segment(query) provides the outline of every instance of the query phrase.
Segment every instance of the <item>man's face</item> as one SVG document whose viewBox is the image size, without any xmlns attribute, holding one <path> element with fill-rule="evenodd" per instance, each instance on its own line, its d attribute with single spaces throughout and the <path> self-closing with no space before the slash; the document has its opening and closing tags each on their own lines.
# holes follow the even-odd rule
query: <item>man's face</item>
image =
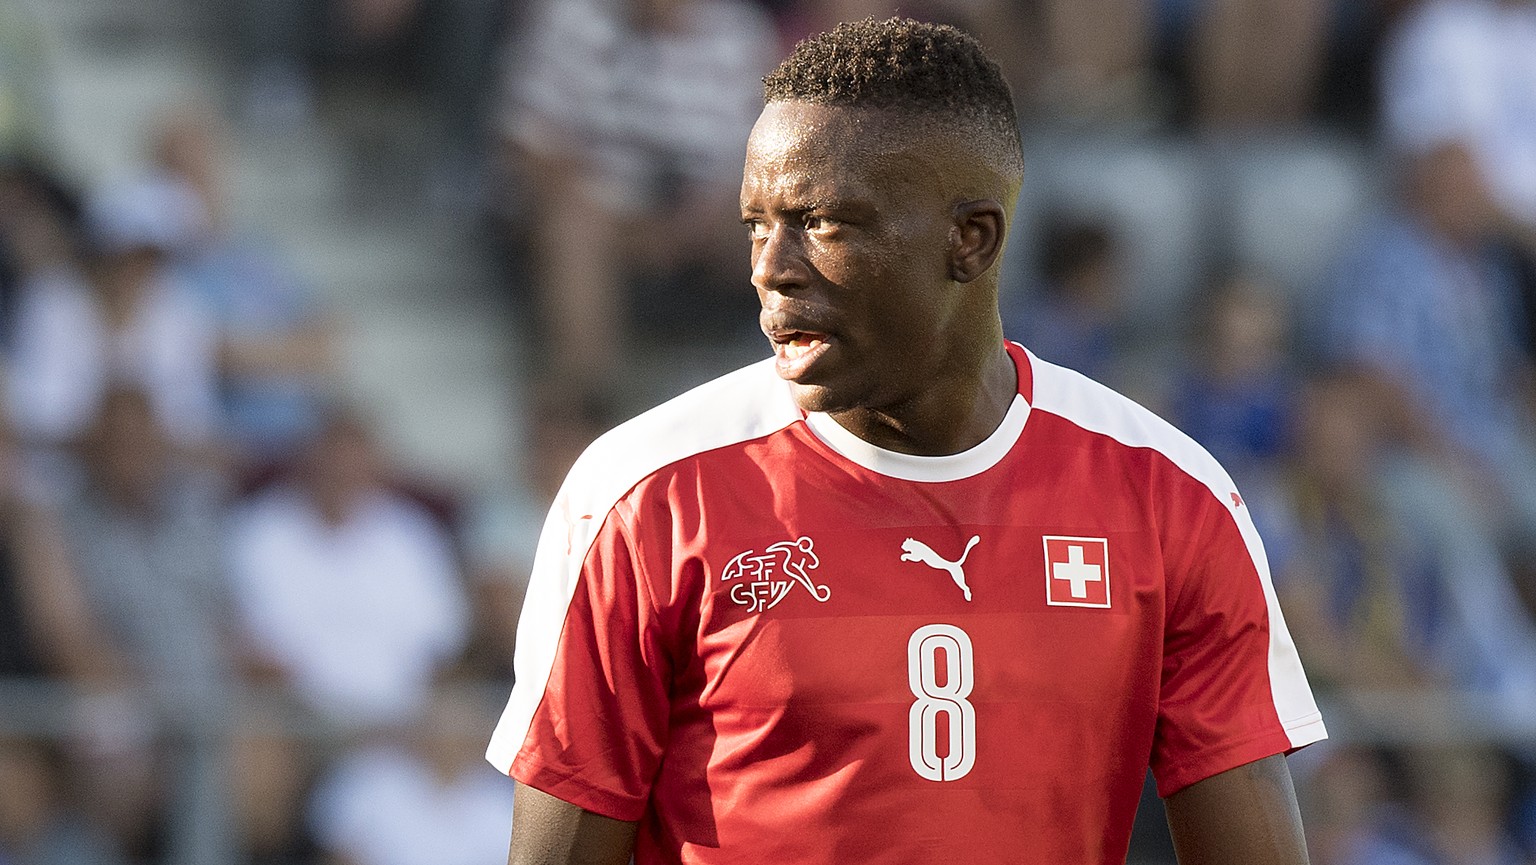
<svg viewBox="0 0 1536 865">
<path fill-rule="evenodd" d="M 751 237 L 752 280 L 761 304 L 760 325 L 774 346 L 779 375 L 791 383 L 795 399 L 802 410 L 831 412 L 894 407 L 914 397 L 945 363 L 945 335 L 959 306 L 948 268 L 954 210 L 942 151 L 918 134 L 902 134 L 895 119 L 876 112 L 784 101 L 767 105 L 749 138 L 741 196 L 742 215 Z"/>
</svg>

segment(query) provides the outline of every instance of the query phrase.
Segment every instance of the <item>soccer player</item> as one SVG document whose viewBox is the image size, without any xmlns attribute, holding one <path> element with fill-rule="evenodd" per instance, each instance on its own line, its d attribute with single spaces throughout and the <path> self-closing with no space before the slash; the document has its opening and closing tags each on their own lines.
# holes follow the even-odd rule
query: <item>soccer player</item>
<svg viewBox="0 0 1536 865">
<path fill-rule="evenodd" d="M 1123 863 L 1146 767 L 1156 774 L 1182 863 L 1305 863 L 1306 853 L 1284 754 L 1326 735 L 1272 592 L 1261 546 L 1243 501 L 1220 466 L 1192 441 L 1127 399 L 1002 339 L 996 271 L 1023 171 L 1016 115 L 999 71 L 960 30 L 906 20 L 864 21 L 805 40 L 765 81 L 766 105 L 748 141 L 741 202 L 764 329 L 775 356 L 692 390 L 599 438 L 573 467 L 546 524 L 519 629 L 515 688 L 487 756 L 518 780 L 511 863 L 959 863 Z"/>
</svg>

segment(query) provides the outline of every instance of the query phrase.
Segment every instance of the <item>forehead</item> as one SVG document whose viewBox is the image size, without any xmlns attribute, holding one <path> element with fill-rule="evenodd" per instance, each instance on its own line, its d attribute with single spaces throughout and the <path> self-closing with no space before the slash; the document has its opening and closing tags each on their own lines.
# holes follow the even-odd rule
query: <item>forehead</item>
<svg viewBox="0 0 1536 865">
<path fill-rule="evenodd" d="M 755 125 L 748 146 L 764 158 L 827 149 L 844 150 L 875 134 L 886 135 L 891 120 L 879 112 L 866 109 L 822 105 L 801 101 L 772 101 L 766 104 Z"/>
<path fill-rule="evenodd" d="M 742 197 L 765 194 L 837 194 L 841 196 L 870 196 L 894 191 L 892 186 L 904 186 L 925 173 L 918 171 L 924 161 L 925 143 L 897 118 L 876 110 L 820 105 L 797 101 L 775 101 L 766 105 L 748 140 Z"/>
</svg>

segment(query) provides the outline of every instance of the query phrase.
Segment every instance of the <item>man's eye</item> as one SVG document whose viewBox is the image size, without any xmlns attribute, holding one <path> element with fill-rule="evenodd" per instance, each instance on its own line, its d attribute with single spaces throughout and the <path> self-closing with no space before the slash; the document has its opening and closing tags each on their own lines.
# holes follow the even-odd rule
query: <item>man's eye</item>
<svg viewBox="0 0 1536 865">
<path fill-rule="evenodd" d="M 807 214 L 803 219 L 802 224 L 805 231 L 818 233 L 824 235 L 830 235 L 839 231 L 844 228 L 845 224 L 842 220 L 832 216 L 817 214 Z"/>
<path fill-rule="evenodd" d="M 750 239 L 755 240 L 767 239 L 769 231 L 767 227 L 761 220 L 751 219 L 747 219 L 742 221 L 747 230 Z"/>
</svg>

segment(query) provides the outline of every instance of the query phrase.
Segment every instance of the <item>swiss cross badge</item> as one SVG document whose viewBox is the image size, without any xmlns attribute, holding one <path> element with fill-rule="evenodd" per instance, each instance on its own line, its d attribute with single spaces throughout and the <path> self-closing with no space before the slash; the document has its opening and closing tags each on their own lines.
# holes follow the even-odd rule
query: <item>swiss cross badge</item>
<svg viewBox="0 0 1536 865">
<path fill-rule="evenodd" d="M 1111 607 L 1108 543 L 1106 538 L 1059 536 L 1044 536 L 1044 549 L 1047 601 L 1048 605 L 1105 608 Z"/>
</svg>

